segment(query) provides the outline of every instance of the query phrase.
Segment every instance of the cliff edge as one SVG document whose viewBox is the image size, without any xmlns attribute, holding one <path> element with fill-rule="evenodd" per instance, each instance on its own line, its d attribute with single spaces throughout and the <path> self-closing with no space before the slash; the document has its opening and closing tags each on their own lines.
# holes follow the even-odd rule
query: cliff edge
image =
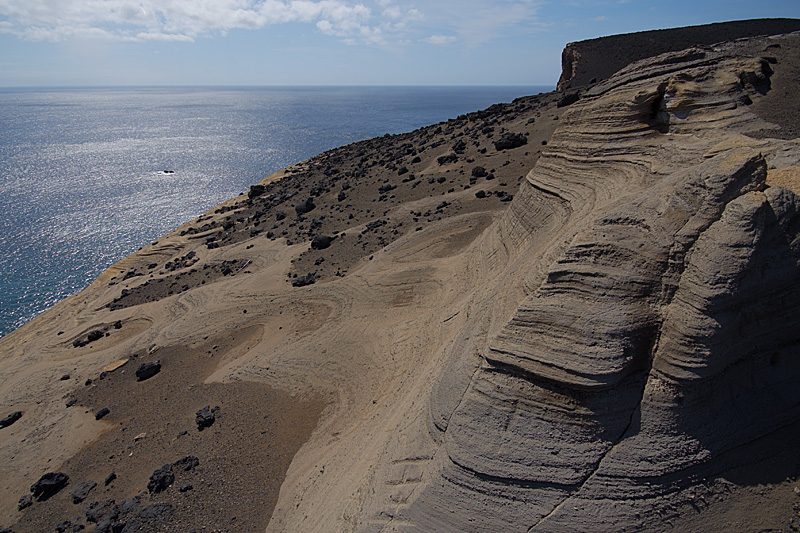
<svg viewBox="0 0 800 533">
<path fill-rule="evenodd" d="M 561 91 L 585 86 L 607 78 L 630 63 L 665 53 L 678 51 L 695 46 L 709 45 L 731 41 L 742 38 L 788 33 L 800 30 L 800 20 L 795 19 L 775 18 L 727 22 L 660 30 L 655 30 L 609 36 L 569 43 L 565 47 L 562 53 L 562 72 L 557 84 L 557 89 Z"/>
</svg>

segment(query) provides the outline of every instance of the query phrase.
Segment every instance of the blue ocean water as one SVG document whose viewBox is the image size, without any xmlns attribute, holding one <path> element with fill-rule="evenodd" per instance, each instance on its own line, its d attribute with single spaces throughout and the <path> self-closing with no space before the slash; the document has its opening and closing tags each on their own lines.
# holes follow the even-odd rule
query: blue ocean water
<svg viewBox="0 0 800 533">
<path fill-rule="evenodd" d="M 8 333 L 67 296 L 84 288 L 110 265 L 186 221 L 242 191 L 277 170 L 342 144 L 390 133 L 401 133 L 526 95 L 553 90 L 549 87 L 283 87 L 279 88 L 101 88 L 79 89 L 0 89 L 0 297 L 0 336 Z"/>
</svg>

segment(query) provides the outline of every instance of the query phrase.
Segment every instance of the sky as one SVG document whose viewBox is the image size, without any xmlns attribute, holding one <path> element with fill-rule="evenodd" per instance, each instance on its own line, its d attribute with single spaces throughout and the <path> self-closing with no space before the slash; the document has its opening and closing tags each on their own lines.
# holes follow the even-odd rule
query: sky
<svg viewBox="0 0 800 533">
<path fill-rule="evenodd" d="M 0 86 L 237 85 L 554 85 L 560 73 L 560 55 L 565 43 L 613 34 L 752 18 L 781 17 L 800 18 L 800 0 L 324 0 L 0 0 Z"/>
</svg>

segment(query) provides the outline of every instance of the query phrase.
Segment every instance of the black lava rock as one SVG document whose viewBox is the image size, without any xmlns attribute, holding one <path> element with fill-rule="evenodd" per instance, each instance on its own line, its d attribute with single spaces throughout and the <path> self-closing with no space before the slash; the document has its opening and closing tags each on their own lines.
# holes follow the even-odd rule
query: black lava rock
<svg viewBox="0 0 800 533">
<path fill-rule="evenodd" d="M 137 369 L 135 373 L 138 381 L 143 381 L 148 379 L 154 376 L 160 372 L 161 366 L 159 361 L 155 361 L 153 362 L 142 363 Z"/>
<path fill-rule="evenodd" d="M 172 465 L 168 464 L 157 470 L 152 474 L 148 483 L 148 491 L 152 494 L 158 493 L 166 489 L 174 482 L 175 478 L 174 474 L 172 470 Z"/>
<path fill-rule="evenodd" d="M 485 198 L 486 196 L 486 195 L 485 191 L 481 190 L 475 192 L 475 197 L 479 199 Z"/>
<path fill-rule="evenodd" d="M 105 478 L 104 485 L 107 486 L 117 478 L 115 472 L 112 472 Z"/>
<path fill-rule="evenodd" d="M 105 521 L 115 521 L 119 516 L 119 508 L 113 499 L 109 499 L 102 502 L 96 501 L 90 504 L 85 513 L 88 522 L 101 524 Z M 98 531 L 100 528 L 98 525 Z"/>
<path fill-rule="evenodd" d="M 110 409 L 106 407 L 104 407 L 95 413 L 95 418 L 96 420 L 100 420 L 110 413 Z"/>
<path fill-rule="evenodd" d="M 31 495 L 25 495 L 21 496 L 18 501 L 18 510 L 22 510 L 32 505 L 32 499 Z"/>
<path fill-rule="evenodd" d="M 77 504 L 83 502 L 88 496 L 89 492 L 97 486 L 97 483 L 90 481 L 81 484 L 74 490 L 69 494 L 71 495 L 73 504 Z"/>
<path fill-rule="evenodd" d="M 16 411 L 6 416 L 0 420 L 0 428 L 4 428 L 10 426 L 16 422 L 22 417 L 23 413 L 20 411 Z"/>
<path fill-rule="evenodd" d="M 500 150 L 511 149 L 519 147 L 527 144 L 527 138 L 524 134 L 506 133 L 499 140 L 494 143 L 496 150 Z"/>
<path fill-rule="evenodd" d="M 557 107 L 559 108 L 568 106 L 578 101 L 580 97 L 576 91 L 572 93 L 567 93 L 561 96 L 557 101 Z"/>
<path fill-rule="evenodd" d="M 43 501 L 54 495 L 67 485 L 69 481 L 69 477 L 65 474 L 60 472 L 51 472 L 45 474 L 29 488 L 35 498 L 39 501 Z"/>
<path fill-rule="evenodd" d="M 91 331 L 88 335 L 87 340 L 90 343 L 95 341 L 98 340 L 104 336 L 102 331 L 98 330 L 93 330 L 95 331 Z"/>
<path fill-rule="evenodd" d="M 320 250 L 328 248 L 331 244 L 333 240 L 330 236 L 324 235 L 318 235 L 314 237 L 311 243 L 311 248 L 315 250 Z"/>
<path fill-rule="evenodd" d="M 488 174 L 485 168 L 481 166 L 477 166 L 472 169 L 471 174 L 472 176 L 477 177 L 484 177 Z"/>
<path fill-rule="evenodd" d="M 253 198 L 263 195 L 266 190 L 265 186 L 261 185 L 254 185 L 250 187 L 248 194 L 248 198 L 252 199 Z"/>
<path fill-rule="evenodd" d="M 204 430 L 214 424 L 215 420 L 215 413 L 207 406 L 196 412 L 196 417 L 195 421 L 198 427 L 199 432 Z"/>
<path fill-rule="evenodd" d="M 199 464 L 199 459 L 195 456 L 187 456 L 173 463 L 173 467 L 180 468 L 185 471 L 189 471 L 200 465 Z"/>
<path fill-rule="evenodd" d="M 439 165 L 443 165 L 448 163 L 452 163 L 457 162 L 458 158 L 456 154 L 449 154 L 447 155 L 438 157 L 437 162 Z"/>
<path fill-rule="evenodd" d="M 190 483 L 183 483 L 179 488 L 179 490 L 181 493 L 193 490 L 193 485 Z"/>
<path fill-rule="evenodd" d="M 304 214 L 309 212 L 313 210 L 316 206 L 313 202 L 313 198 L 309 197 L 308 199 L 301 202 L 295 206 L 295 210 L 297 214 Z"/>
<path fill-rule="evenodd" d="M 291 285 L 294 287 L 301 287 L 309 285 L 314 284 L 316 280 L 314 273 L 309 273 L 304 276 L 300 276 L 292 280 Z"/>
</svg>

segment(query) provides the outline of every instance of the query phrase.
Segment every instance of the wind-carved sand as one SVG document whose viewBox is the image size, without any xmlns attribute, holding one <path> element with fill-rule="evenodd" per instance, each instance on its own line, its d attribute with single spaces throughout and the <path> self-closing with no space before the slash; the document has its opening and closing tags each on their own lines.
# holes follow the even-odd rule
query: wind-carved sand
<svg viewBox="0 0 800 533">
<path fill-rule="evenodd" d="M 643 60 L 575 93 L 537 95 L 413 132 L 350 144 L 284 170 L 113 266 L 93 284 L 2 340 L 0 400 L 7 411 L 23 411 L 21 419 L 0 431 L 0 520 L 17 531 L 52 530 L 59 523 L 149 531 L 208 529 L 224 531 L 558 531 L 758 529 L 796 527 L 794 481 L 800 469 L 795 444 L 800 433 L 800 293 L 800 146 L 796 137 L 800 34 L 787 34 L 698 47 Z M 70 485 L 18 512 L 18 500 L 42 474 L 67 473 Z M 140 364 L 159 361 L 161 372 L 140 382 L 134 374 Z M 158 469 L 174 474 L 163 490 L 147 490 Z M 70 494 L 85 482 L 97 483 L 78 504 Z M 211 412 L 215 421 L 201 431 L 196 424 Z M 129 361 L 101 376 L 104 366 Z M 82 346 L 94 330 L 102 336 Z"/>
</svg>

